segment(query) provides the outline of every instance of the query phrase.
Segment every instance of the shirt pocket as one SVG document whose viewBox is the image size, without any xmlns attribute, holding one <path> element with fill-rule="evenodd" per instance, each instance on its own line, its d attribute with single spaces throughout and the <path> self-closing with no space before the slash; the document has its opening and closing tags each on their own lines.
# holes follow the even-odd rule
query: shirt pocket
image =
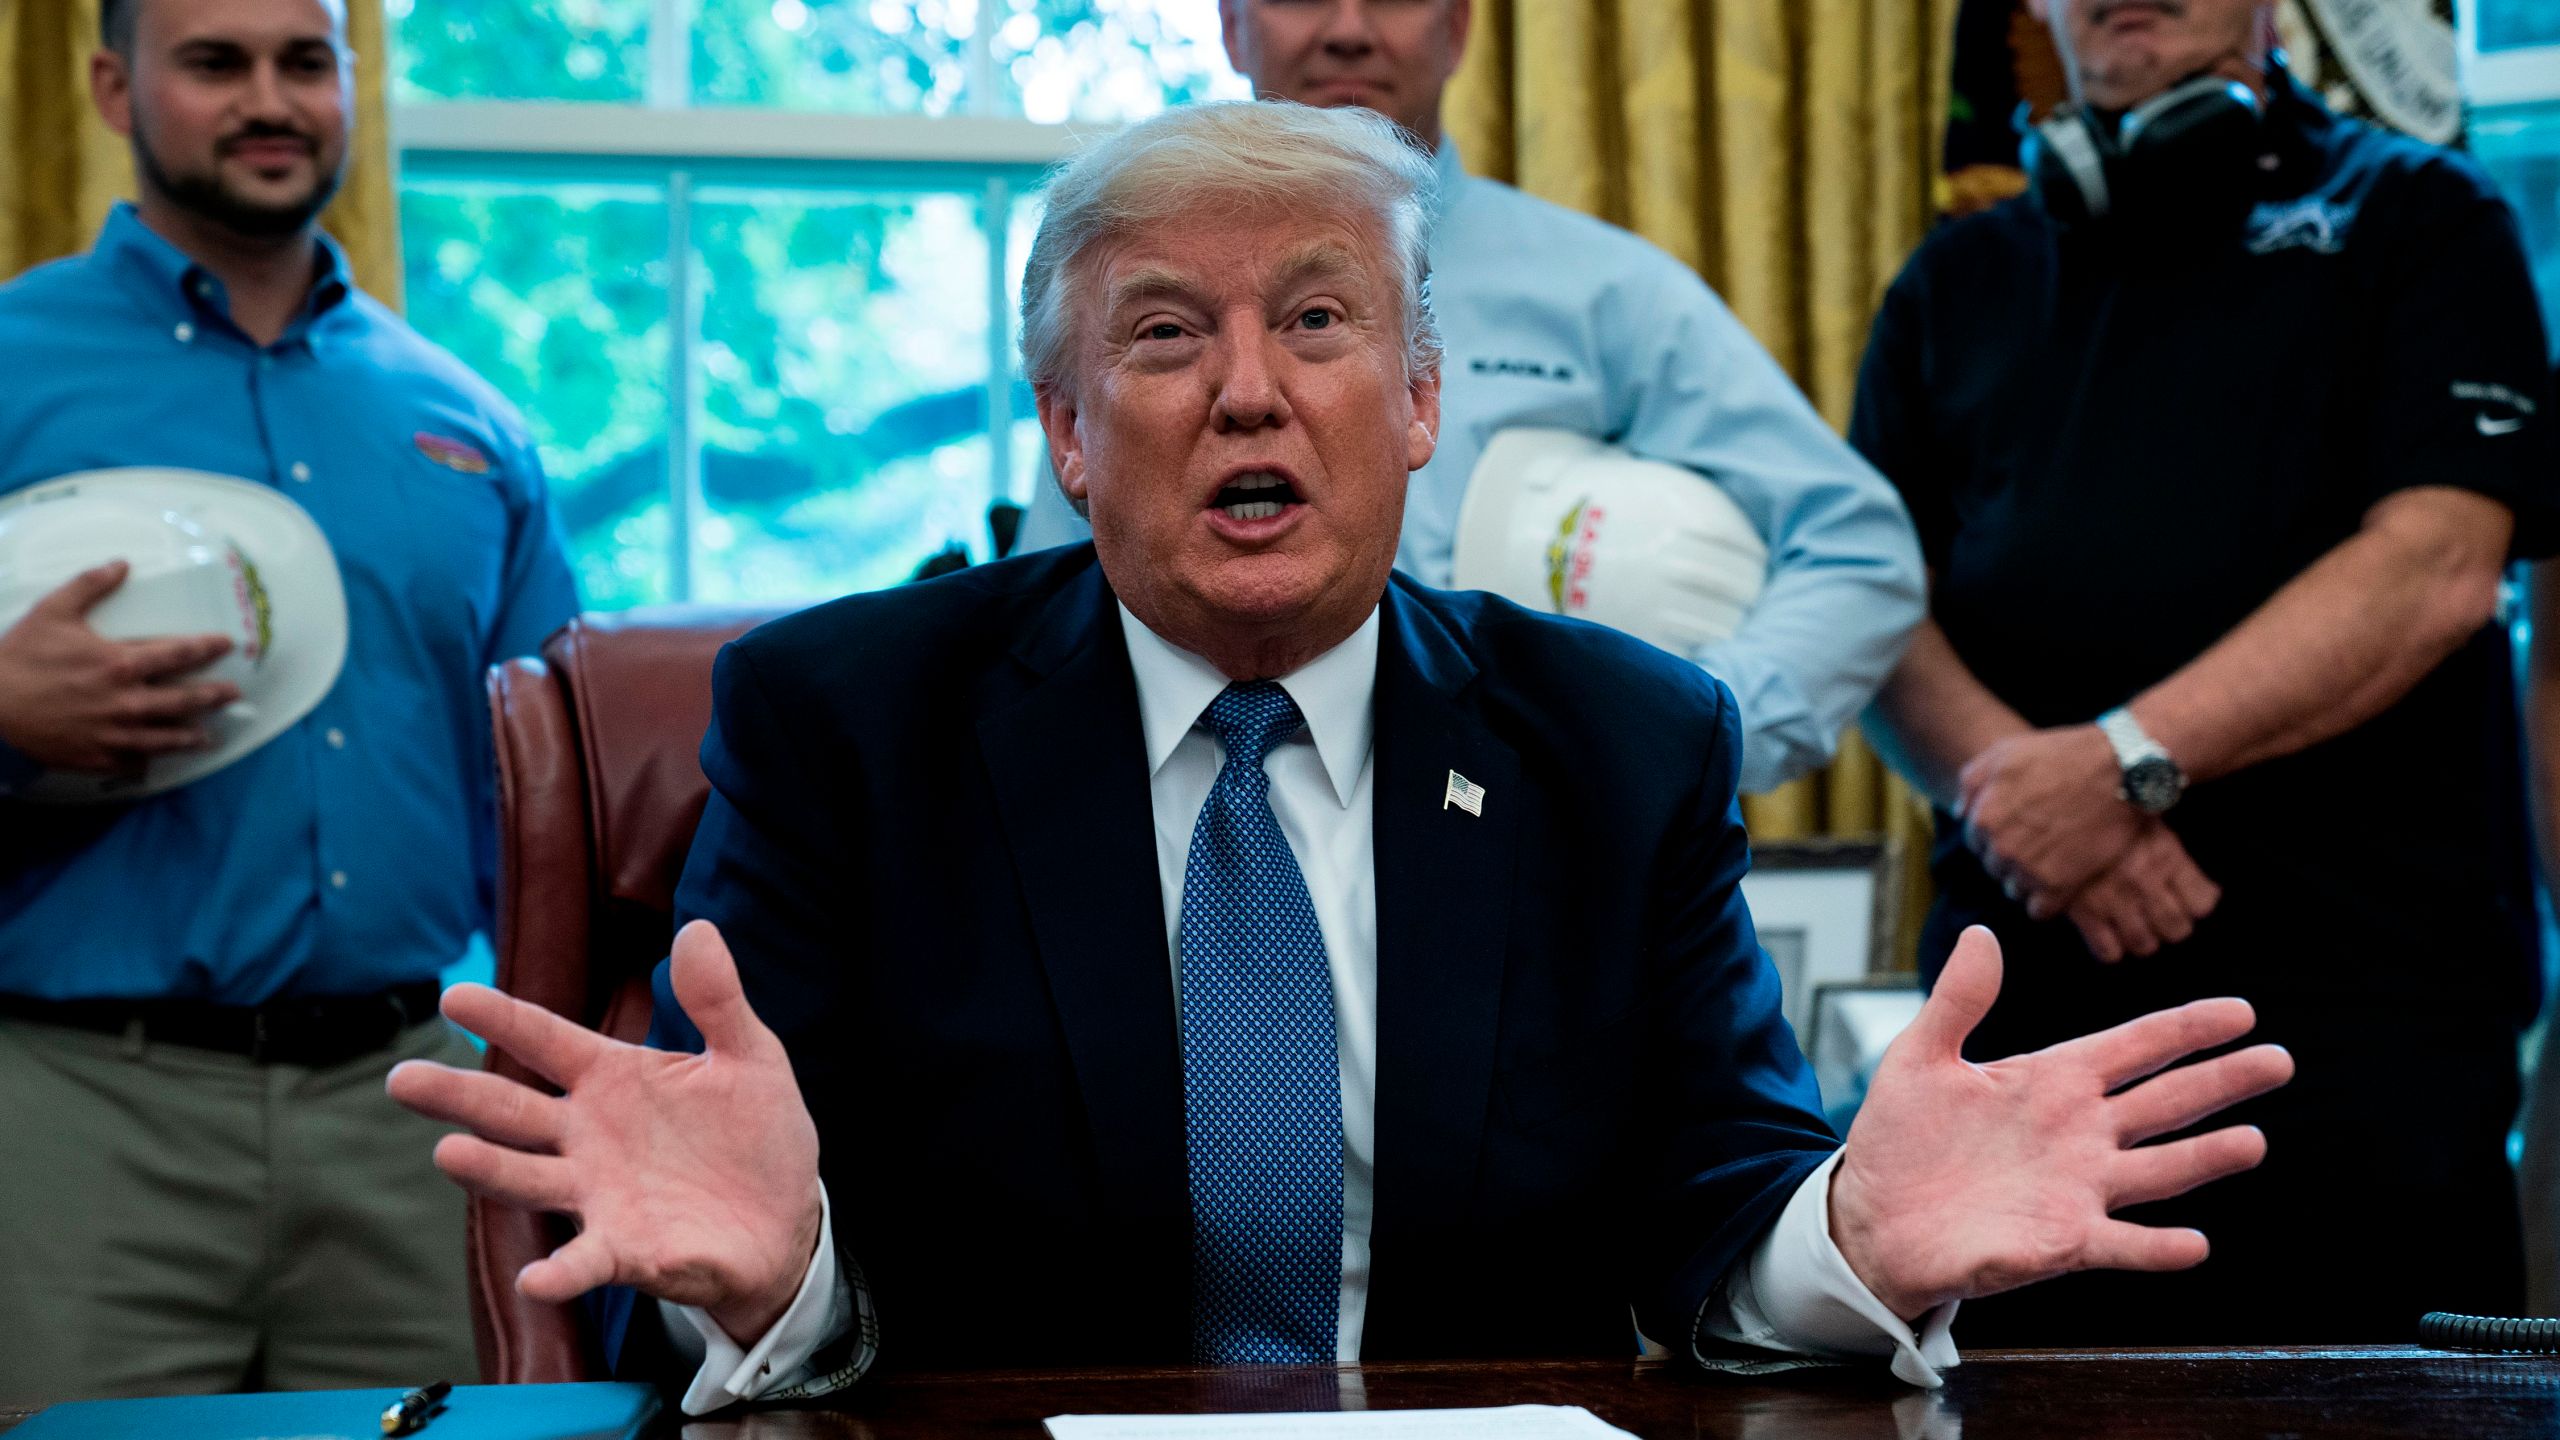
<svg viewBox="0 0 2560 1440">
<path fill-rule="evenodd" d="M 383 536 L 383 563 L 395 591 L 410 614 L 459 626 L 461 636 L 480 637 L 494 621 L 504 583 L 511 516 L 506 480 L 492 445 L 469 431 L 451 427 L 413 427 L 416 433 L 402 437 L 398 462 L 388 467 L 397 478 L 398 508 L 393 533 Z"/>
</svg>

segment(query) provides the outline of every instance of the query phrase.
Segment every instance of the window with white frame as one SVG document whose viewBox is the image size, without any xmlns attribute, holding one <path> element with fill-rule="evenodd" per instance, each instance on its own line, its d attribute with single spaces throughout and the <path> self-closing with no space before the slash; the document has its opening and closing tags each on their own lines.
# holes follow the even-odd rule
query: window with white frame
<svg viewBox="0 0 2560 1440">
<path fill-rule="evenodd" d="M 600 609 L 663 601 L 790 603 L 898 582 L 946 544 L 986 559 L 990 503 L 1026 500 L 1046 455 L 1017 360 L 1015 315 L 1040 173 L 1087 132 L 1197 98 L 1244 95 L 1219 46 L 1215 0 L 391 0 L 393 114 L 410 319 L 516 401 L 539 441 L 587 606 Z"/>
</svg>

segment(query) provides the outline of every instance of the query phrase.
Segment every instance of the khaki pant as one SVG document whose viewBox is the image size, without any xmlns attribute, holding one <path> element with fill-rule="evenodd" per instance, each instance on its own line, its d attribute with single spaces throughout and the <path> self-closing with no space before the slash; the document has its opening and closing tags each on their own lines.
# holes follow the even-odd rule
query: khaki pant
<svg viewBox="0 0 2560 1440">
<path fill-rule="evenodd" d="M 398 1060 L 421 1057 L 477 1068 L 471 1044 L 440 1018 L 408 1028 L 386 1052 L 319 1070 L 54 1026 L 0 1019 L 0 1406 L 118 1395 L 410 1385 L 477 1378 L 465 1284 L 462 1193 L 433 1170 L 429 1153 L 442 1128 L 403 1112 L 384 1095 L 383 1074 Z"/>
</svg>

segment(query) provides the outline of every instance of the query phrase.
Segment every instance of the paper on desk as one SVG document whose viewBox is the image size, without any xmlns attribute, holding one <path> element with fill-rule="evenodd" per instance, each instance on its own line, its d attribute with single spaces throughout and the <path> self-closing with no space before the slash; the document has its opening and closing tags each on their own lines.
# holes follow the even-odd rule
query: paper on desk
<svg viewBox="0 0 2560 1440">
<path fill-rule="evenodd" d="M 1054 1440 L 1445 1440 L 1610 1440 L 1633 1440 L 1629 1433 L 1607 1424 L 1580 1406 L 1515 1405 L 1510 1407 L 1320 1413 L 1205 1415 L 1067 1415 L 1048 1418 L 1045 1426 Z"/>
</svg>

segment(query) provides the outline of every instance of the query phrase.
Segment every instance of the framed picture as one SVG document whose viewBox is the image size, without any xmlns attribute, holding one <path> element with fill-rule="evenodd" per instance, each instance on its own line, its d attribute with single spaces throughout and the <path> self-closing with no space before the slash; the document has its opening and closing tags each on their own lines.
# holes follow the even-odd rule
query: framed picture
<svg viewBox="0 0 2560 1440">
<path fill-rule="evenodd" d="M 1816 988 L 1813 1001 L 1814 1018 L 1810 1032 L 1799 1032 L 1799 1041 L 1812 1065 L 1827 1117 L 1844 1135 L 1886 1049 L 1919 1014 L 1924 998 L 1915 973 L 1872 975 L 1854 981 L 1824 984 Z"/>
<path fill-rule="evenodd" d="M 1863 981 L 1867 976 L 1891 971 L 1892 907 L 1898 890 L 1891 882 L 1890 850 L 1877 839 L 1776 841 L 1754 847 L 1754 863 L 1741 885 L 1762 944 L 1778 970 L 1783 987 L 1785 1016 L 1803 1044 L 1813 1033 L 1816 992 L 1824 985 Z"/>
</svg>

